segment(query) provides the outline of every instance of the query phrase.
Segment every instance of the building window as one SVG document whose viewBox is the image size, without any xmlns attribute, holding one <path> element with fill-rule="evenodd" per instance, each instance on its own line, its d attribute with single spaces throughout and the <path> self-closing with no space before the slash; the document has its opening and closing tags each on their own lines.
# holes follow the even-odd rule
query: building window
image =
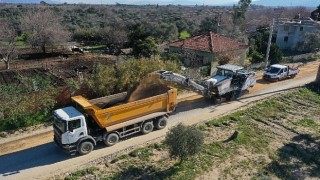
<svg viewBox="0 0 320 180">
<path fill-rule="evenodd" d="M 284 31 L 289 31 L 289 26 L 284 26 Z"/>
<path fill-rule="evenodd" d="M 284 42 L 288 42 L 288 36 L 285 36 L 284 38 Z"/>
<path fill-rule="evenodd" d="M 303 31 L 303 27 L 300 27 L 300 31 Z"/>
</svg>

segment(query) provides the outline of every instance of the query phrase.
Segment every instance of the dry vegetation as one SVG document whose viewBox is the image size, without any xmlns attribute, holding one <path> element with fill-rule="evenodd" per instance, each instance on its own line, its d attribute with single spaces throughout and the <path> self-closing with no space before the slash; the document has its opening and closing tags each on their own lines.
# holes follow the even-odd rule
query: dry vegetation
<svg viewBox="0 0 320 180">
<path fill-rule="evenodd" d="M 197 126 L 206 133 L 205 144 L 200 153 L 192 157 L 180 164 L 174 159 L 170 159 L 166 147 L 163 143 L 158 143 L 136 149 L 130 153 L 121 155 L 111 161 L 102 161 L 98 162 L 93 166 L 88 168 L 82 169 L 64 176 L 54 177 L 62 179 L 93 179 L 97 178 L 106 179 L 225 179 L 316 179 L 320 177 L 320 120 L 320 104 L 319 85 L 311 85 L 307 88 L 302 88 L 284 95 L 279 95 L 249 108 L 214 120 L 206 124 Z M 240 133 L 236 136 L 232 136 L 236 130 Z"/>
</svg>

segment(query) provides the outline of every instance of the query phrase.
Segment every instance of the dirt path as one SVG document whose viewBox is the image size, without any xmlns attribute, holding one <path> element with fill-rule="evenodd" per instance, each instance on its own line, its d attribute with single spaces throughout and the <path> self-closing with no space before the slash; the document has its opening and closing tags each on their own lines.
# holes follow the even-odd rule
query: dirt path
<svg viewBox="0 0 320 180">
<path fill-rule="evenodd" d="M 254 87 L 249 90 L 251 94 L 262 90 L 269 87 L 278 85 L 284 83 L 289 82 L 293 80 L 316 74 L 317 70 L 318 65 L 319 67 L 320 62 L 318 61 L 316 62 L 310 63 L 300 67 L 300 71 L 301 70 L 297 76 L 293 79 L 288 79 L 276 82 L 272 82 L 272 83 L 265 81 L 262 78 L 263 74 L 261 73 L 259 73 L 257 78 L 257 82 Z"/>
<path fill-rule="evenodd" d="M 215 117 L 223 115 L 265 98 L 274 94 L 282 90 L 304 85 L 305 84 L 315 80 L 316 74 L 316 70 L 320 63 L 318 60 L 318 62 L 314 62 L 301 67 L 301 72 L 296 78 L 274 83 L 268 83 L 258 82 L 256 86 L 249 93 L 239 100 L 218 105 L 213 105 L 203 101 L 192 103 L 193 101 L 198 99 L 198 95 L 190 96 L 191 100 L 185 97 L 184 102 L 190 102 L 184 104 L 184 106 L 177 108 L 177 112 L 171 116 L 168 127 L 164 130 L 152 132 L 151 134 L 144 136 L 137 136 L 121 142 L 113 147 L 105 148 L 98 146 L 97 149 L 88 155 L 71 157 L 65 154 L 59 149 L 54 147 L 52 140 L 52 136 L 51 132 L 40 134 L 35 137 L 30 137 L 12 142 L 0 143 L 1 147 L 0 152 L 0 178 L 13 179 L 31 179 L 36 177 L 40 178 L 49 177 L 57 173 L 67 172 L 82 166 L 91 161 L 101 157 L 108 158 L 112 157 L 114 153 L 126 151 L 131 149 L 138 145 L 161 138 L 165 135 L 169 128 L 181 122 L 188 124 L 194 124 L 200 122 L 207 121 Z"/>
</svg>

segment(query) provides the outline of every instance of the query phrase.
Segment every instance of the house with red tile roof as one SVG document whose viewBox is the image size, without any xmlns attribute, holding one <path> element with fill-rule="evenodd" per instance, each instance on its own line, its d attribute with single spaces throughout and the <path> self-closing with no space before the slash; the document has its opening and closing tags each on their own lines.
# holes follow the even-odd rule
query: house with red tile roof
<svg viewBox="0 0 320 180">
<path fill-rule="evenodd" d="M 212 67 L 218 65 L 218 59 L 219 55 L 229 55 L 232 59 L 232 64 L 243 65 L 246 55 L 249 46 L 242 43 L 227 37 L 211 32 L 208 33 L 188 38 L 184 40 L 181 40 L 168 43 L 169 51 L 171 53 L 177 53 L 188 52 L 196 54 L 196 58 L 188 58 L 188 56 L 184 56 L 184 63 L 186 66 L 190 66 L 194 65 L 193 61 L 198 61 L 198 66 L 211 65 Z"/>
</svg>

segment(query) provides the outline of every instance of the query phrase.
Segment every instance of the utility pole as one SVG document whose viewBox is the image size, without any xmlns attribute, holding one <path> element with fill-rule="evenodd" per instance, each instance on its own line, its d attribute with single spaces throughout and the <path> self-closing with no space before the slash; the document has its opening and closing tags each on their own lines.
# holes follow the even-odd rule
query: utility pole
<svg viewBox="0 0 320 180">
<path fill-rule="evenodd" d="M 272 24 L 271 24 L 269 37 L 268 42 L 266 54 L 265 61 L 265 68 L 267 68 L 269 64 L 269 56 L 271 43 L 273 31 L 274 23 L 274 17 L 272 20 Z"/>
</svg>

